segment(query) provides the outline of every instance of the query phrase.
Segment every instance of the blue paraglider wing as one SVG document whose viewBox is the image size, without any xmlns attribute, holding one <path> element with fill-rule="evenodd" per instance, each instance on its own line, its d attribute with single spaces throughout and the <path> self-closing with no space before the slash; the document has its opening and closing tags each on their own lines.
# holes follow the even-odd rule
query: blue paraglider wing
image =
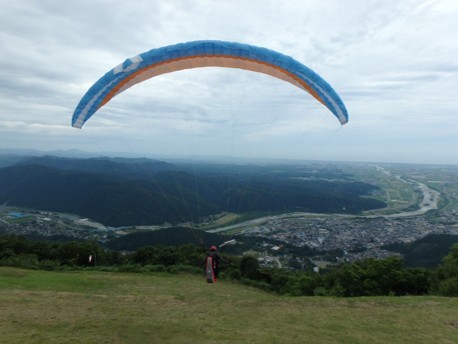
<svg viewBox="0 0 458 344">
<path fill-rule="evenodd" d="M 216 67 L 236 68 L 263 73 L 286 81 L 308 92 L 331 111 L 343 125 L 348 121 L 348 113 L 340 97 L 327 82 L 312 70 L 290 57 L 269 49 L 239 43 L 219 41 L 193 41 L 195 42 L 182 43 L 151 50 L 128 59 L 108 72 L 93 85 L 83 97 L 76 108 L 72 118 L 72 127 L 81 128 L 92 115 L 114 97 L 132 86 L 155 76 L 180 70 L 203 67 Z"/>
</svg>

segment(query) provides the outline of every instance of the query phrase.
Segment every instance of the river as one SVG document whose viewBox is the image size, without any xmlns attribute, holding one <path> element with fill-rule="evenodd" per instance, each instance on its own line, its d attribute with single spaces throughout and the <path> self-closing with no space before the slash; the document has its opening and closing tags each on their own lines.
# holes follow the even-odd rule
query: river
<svg viewBox="0 0 458 344">
<path fill-rule="evenodd" d="M 239 228 L 250 227 L 250 226 L 262 224 L 267 222 L 273 220 L 306 216 L 336 216 L 348 218 L 351 217 L 379 218 L 379 217 L 392 218 L 398 218 L 418 216 L 423 215 L 428 211 L 438 209 L 438 205 L 440 194 L 438 191 L 430 189 L 427 185 L 414 180 L 406 180 L 399 176 L 395 177 L 406 183 L 415 183 L 417 187 L 423 194 L 423 198 L 419 205 L 420 209 L 412 211 L 407 211 L 393 214 L 385 215 L 380 214 L 364 215 L 331 214 L 300 212 L 299 212 L 268 216 L 262 217 L 231 225 L 210 230 L 206 232 L 215 233 L 223 232 Z M 378 170 L 388 175 L 392 176 L 392 173 L 381 167 L 377 167 Z"/>
</svg>

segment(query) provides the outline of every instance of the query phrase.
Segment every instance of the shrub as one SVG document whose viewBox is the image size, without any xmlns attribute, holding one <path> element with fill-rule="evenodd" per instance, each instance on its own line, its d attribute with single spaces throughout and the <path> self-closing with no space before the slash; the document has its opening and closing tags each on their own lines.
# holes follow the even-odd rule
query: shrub
<svg viewBox="0 0 458 344">
<path fill-rule="evenodd" d="M 284 287 L 281 289 L 281 293 L 288 294 L 294 296 L 309 295 L 313 295 L 316 287 L 316 282 L 314 278 L 310 276 L 303 274 L 295 276 L 291 276 Z"/>
<path fill-rule="evenodd" d="M 177 274 L 179 271 L 178 267 L 174 265 L 169 266 L 167 268 L 167 272 L 171 274 Z"/>
<path fill-rule="evenodd" d="M 440 282 L 438 288 L 438 292 L 440 295 L 447 296 L 458 296 L 458 277 L 452 277 L 454 278 L 449 278 L 444 280 Z"/>
<path fill-rule="evenodd" d="M 19 255 L 11 256 L 11 257 L 0 260 L 0 265 L 7 266 L 23 268 L 30 269 L 38 269 L 39 267 L 39 262 L 36 255 L 32 254 L 21 254 L 23 255 Z"/>
<path fill-rule="evenodd" d="M 241 279 L 241 275 L 240 270 L 236 269 L 231 269 L 221 273 L 221 278 L 223 279 L 227 278 L 233 280 L 239 280 Z"/>
<path fill-rule="evenodd" d="M 265 282 L 253 280 L 247 278 L 243 278 L 240 280 L 242 284 L 253 287 L 261 289 L 267 291 L 271 291 L 271 285 Z"/>
<path fill-rule="evenodd" d="M 45 270 L 51 271 L 55 271 L 60 270 L 61 266 L 59 261 L 53 260 L 43 260 L 39 262 L 39 268 Z"/>
<path fill-rule="evenodd" d="M 255 279 L 258 277 L 259 269 L 259 262 L 257 258 L 255 256 L 251 255 L 245 255 L 241 258 L 240 263 L 240 272 L 242 277 L 250 279 Z"/>
<path fill-rule="evenodd" d="M 318 287 L 314 289 L 313 294 L 315 296 L 327 296 L 328 293 L 327 292 L 326 288 L 322 287 Z"/>
<path fill-rule="evenodd" d="M 119 270 L 119 268 L 115 266 L 98 266 L 94 269 L 98 271 L 109 272 L 118 272 Z"/>
<path fill-rule="evenodd" d="M 142 266 L 138 264 L 125 264 L 120 266 L 119 267 L 119 271 L 122 272 L 142 272 Z"/>
<path fill-rule="evenodd" d="M 183 264 L 178 264 L 180 265 L 175 265 L 179 272 L 194 274 L 202 274 L 202 269 L 195 266 Z"/>
<path fill-rule="evenodd" d="M 153 272 L 166 272 L 167 270 L 167 269 L 164 265 L 158 264 L 160 265 L 152 265 L 151 270 Z"/>
</svg>

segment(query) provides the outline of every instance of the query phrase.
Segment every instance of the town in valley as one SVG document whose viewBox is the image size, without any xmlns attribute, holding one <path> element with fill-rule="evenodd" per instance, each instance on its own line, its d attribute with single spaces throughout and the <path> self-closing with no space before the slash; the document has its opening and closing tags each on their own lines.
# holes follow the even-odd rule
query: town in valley
<svg viewBox="0 0 458 344">
<path fill-rule="evenodd" d="M 228 236 L 257 238 L 258 244 L 253 249 L 264 264 L 285 267 L 292 261 L 291 255 L 285 253 L 284 247 L 289 246 L 313 248 L 321 254 L 311 258 L 316 267 L 343 261 L 352 261 L 364 258 L 384 258 L 396 254 L 383 248 L 387 245 L 400 242 L 409 243 L 431 234 L 441 234 L 458 235 L 458 166 L 446 165 L 427 165 L 359 163 L 336 163 L 332 165 L 350 175 L 356 180 L 376 185 L 380 188 L 371 196 L 387 203 L 386 208 L 367 211 L 360 214 L 346 214 L 344 209 L 340 214 L 293 213 L 265 215 L 244 220 L 239 214 L 223 213 L 204 218 L 198 223 L 172 224 L 176 226 L 191 227 Z M 20 208 L 8 204 L 8 200 L 1 200 L 0 209 L 0 231 L 4 233 L 43 237 L 59 237 L 74 240 L 84 239 L 97 241 L 103 244 L 111 239 L 137 231 L 165 229 L 173 225 L 167 223 L 163 225 L 112 227 L 72 214 L 52 212 L 41 209 Z M 339 252 L 336 257 L 330 258 L 325 252 Z"/>
</svg>

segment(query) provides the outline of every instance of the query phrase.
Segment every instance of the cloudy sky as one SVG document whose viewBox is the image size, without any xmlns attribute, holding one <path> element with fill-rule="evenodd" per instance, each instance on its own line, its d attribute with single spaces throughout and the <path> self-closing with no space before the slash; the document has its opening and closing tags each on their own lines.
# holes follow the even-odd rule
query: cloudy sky
<svg viewBox="0 0 458 344">
<path fill-rule="evenodd" d="M 162 156 L 222 156 L 327 160 L 458 164 L 458 1 L 360 0 L 230 0 L 107 1 L 91 0 L 0 0 L 0 148 L 55 150 L 77 149 L 92 152 L 120 152 L 127 155 Z M 127 58 L 152 49 L 181 42 L 207 39 L 241 42 L 273 49 L 294 58 L 312 69 L 328 81 L 342 98 L 349 112 L 349 123 L 342 126 L 329 111 L 309 95 L 292 85 L 265 75 L 246 71 L 220 68 L 201 68 L 162 75 L 135 86 L 115 98 L 92 117 L 81 130 L 70 126 L 74 109 L 89 87 L 105 73 Z"/>
</svg>

